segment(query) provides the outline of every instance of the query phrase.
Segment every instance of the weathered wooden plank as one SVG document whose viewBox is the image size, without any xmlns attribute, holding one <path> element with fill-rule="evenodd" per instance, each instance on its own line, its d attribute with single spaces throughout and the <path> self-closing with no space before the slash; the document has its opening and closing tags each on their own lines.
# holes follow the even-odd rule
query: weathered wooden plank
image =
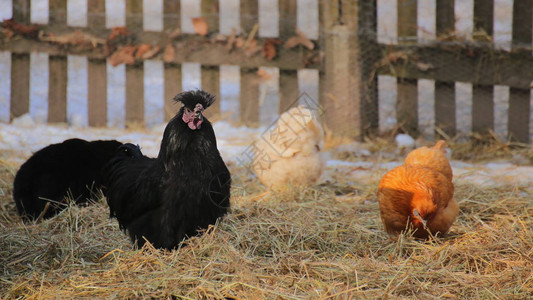
<svg viewBox="0 0 533 300">
<path fill-rule="evenodd" d="M 279 72 L 279 113 L 281 114 L 291 108 L 298 105 L 297 101 L 299 96 L 298 73 L 296 70 L 285 70 L 281 69 Z"/>
<path fill-rule="evenodd" d="M 126 66 L 126 126 L 134 128 L 140 126 L 144 126 L 144 72 L 143 63 L 130 66 Z"/>
<path fill-rule="evenodd" d="M 400 132 L 408 133 L 412 136 L 416 136 L 419 134 L 418 123 L 418 85 L 417 87 L 418 80 L 414 79 L 398 78 L 397 102 L 396 105 L 396 114 L 397 124 Z"/>
<path fill-rule="evenodd" d="M 67 0 L 49 0 L 49 23 L 52 24 L 66 24 L 67 20 Z"/>
<path fill-rule="evenodd" d="M 397 82 L 397 105 L 396 112 L 397 120 L 400 130 L 413 136 L 418 136 L 418 115 L 417 111 L 418 103 L 417 80 L 398 77 Z M 397 8 L 398 22 L 398 42 L 401 44 L 407 44 L 416 43 L 417 39 L 417 0 L 398 0 Z"/>
<path fill-rule="evenodd" d="M 88 27 L 92 29 L 105 29 L 106 24 L 105 9 L 105 0 L 87 0 L 87 9 L 88 7 L 87 21 Z"/>
<path fill-rule="evenodd" d="M 454 82 L 450 82 L 436 81 L 435 84 L 435 127 L 441 130 L 449 137 L 454 137 L 456 134 L 456 113 L 455 84 Z M 436 28 L 437 38 L 447 35 L 455 31 L 455 25 L 454 0 L 447 1 L 436 1 Z M 434 133 L 438 139 L 445 138 L 438 131 Z"/>
<path fill-rule="evenodd" d="M 493 99 L 494 93 L 494 86 L 478 85 L 473 85 L 472 131 L 483 134 L 494 129 L 494 103 Z M 494 0 L 474 0 L 474 39 L 486 42 L 488 37 L 493 37 Z"/>
<path fill-rule="evenodd" d="M 456 135 L 456 111 L 455 88 L 455 82 L 448 82 L 436 81 L 435 84 L 435 127 L 443 131 L 447 136 L 452 137 Z M 437 138 L 444 138 L 437 132 L 436 132 Z"/>
<path fill-rule="evenodd" d="M 493 86 L 486 86 L 474 85 L 473 88 L 472 113 L 472 131 L 477 133 L 484 134 L 494 130 L 494 111 L 493 90 Z"/>
<path fill-rule="evenodd" d="M 288 70 L 295 70 L 304 68 L 317 69 L 321 68 L 321 62 L 309 58 L 321 56 L 319 47 L 313 50 L 301 49 L 298 47 L 291 49 L 280 48 L 274 60 L 268 60 L 259 53 L 250 57 L 247 56 L 242 49 L 235 49 L 232 51 L 228 51 L 226 43 L 213 43 L 210 39 L 199 38 L 195 36 L 184 36 L 174 43 L 176 50 L 176 55 L 173 63 L 195 62 L 204 65 L 219 65 L 224 64 L 237 65 L 245 68 L 272 67 L 281 67 Z M 66 55 L 71 54 L 88 56 L 88 58 L 96 58 L 105 59 L 106 55 L 101 45 L 96 49 L 89 49 L 73 46 L 69 46 L 47 43 L 23 38 L 21 39 L 14 39 L 7 43 L 0 43 L 0 51 L 8 51 L 14 53 L 28 53 L 31 51 L 47 53 L 50 55 Z M 164 48 L 168 42 L 168 38 L 165 33 L 153 32 L 146 32 L 138 36 L 138 43 L 156 44 Z M 106 31 L 100 35 L 104 40 L 110 32 Z M 162 53 L 150 59 L 162 60 Z M 263 43 L 262 38 L 257 41 Z"/>
<path fill-rule="evenodd" d="M 173 0 L 163 0 L 163 23 L 164 31 L 171 32 L 176 29 L 181 28 L 180 16 L 181 10 L 181 1 Z"/>
<path fill-rule="evenodd" d="M 11 89 L 10 104 L 10 118 L 17 117 L 29 112 L 30 71 L 30 57 L 29 53 L 11 53 L 11 84 L 10 91 Z M 12 12 L 14 20 L 20 23 L 30 23 L 30 0 L 15 0 L 13 3 L 13 8 Z"/>
<path fill-rule="evenodd" d="M 97 60 L 91 59 L 88 62 L 88 122 L 89 126 L 102 127 L 107 125 L 107 74 L 106 61 L 98 59 Z"/>
<path fill-rule="evenodd" d="M 279 37 L 287 38 L 295 34 L 297 23 L 297 0 L 278 0 L 279 20 Z"/>
<path fill-rule="evenodd" d="M 255 24 L 258 24 L 258 0 L 240 0 L 240 26 L 245 33 L 250 33 Z"/>
<path fill-rule="evenodd" d="M 31 18 L 31 14 L 30 5 L 31 1 L 29 0 L 13 0 L 12 3 L 12 11 L 13 19 L 18 22 L 27 24 L 30 23 Z"/>
<path fill-rule="evenodd" d="M 10 100 L 11 118 L 15 118 L 29 112 L 30 73 L 30 61 L 29 54 L 11 54 L 11 96 Z"/>
<path fill-rule="evenodd" d="M 493 35 L 493 31 L 494 25 L 493 26 L 494 12 L 494 0 L 474 0 L 474 31 L 483 31 L 486 35 L 491 36 Z M 483 38 L 482 36 L 474 35 L 475 39 Z"/>
<path fill-rule="evenodd" d="M 206 91 L 215 96 L 216 96 L 217 100 L 210 107 L 206 112 L 206 117 L 212 120 L 220 117 L 220 113 L 221 111 L 220 107 L 221 103 L 220 98 L 220 70 L 219 66 L 201 66 L 201 83 L 202 89 Z"/>
<path fill-rule="evenodd" d="M 126 27 L 130 30 L 136 32 L 143 30 L 143 0 L 127 0 L 126 3 Z"/>
<path fill-rule="evenodd" d="M 254 127 L 259 125 L 259 82 L 257 74 L 258 69 L 254 67 L 250 68 L 241 66 L 240 73 L 240 95 L 239 99 L 240 117 L 241 122 L 245 125 Z M 258 0 L 240 1 L 240 26 L 244 33 L 248 34 L 252 31 L 254 26 L 258 23 Z M 232 62 L 228 62 L 228 64 L 235 64 Z"/>
<path fill-rule="evenodd" d="M 381 61 L 381 65 L 377 70 L 378 74 L 395 76 L 400 75 L 405 78 L 416 79 L 431 79 L 445 82 L 456 81 L 468 82 L 481 85 L 503 85 L 520 88 L 528 88 L 533 80 L 533 56 L 522 53 L 511 53 L 484 45 L 464 47 L 460 45 L 410 46 L 403 46 L 381 45 L 380 48 L 384 58 Z M 387 57 L 397 57 L 404 54 L 407 59 L 399 58 L 393 62 Z"/>
<path fill-rule="evenodd" d="M 208 26 L 208 32 L 218 32 L 219 30 L 219 1 L 217 0 L 201 0 L 201 9 L 202 15 L 204 18 Z"/>
<path fill-rule="evenodd" d="M 336 136 L 359 139 L 375 130 L 377 123 L 376 78 L 371 75 L 376 57 L 370 55 L 361 60 L 360 57 L 369 53 L 365 48 L 375 49 L 375 36 L 368 32 L 375 32 L 375 20 L 373 14 L 365 15 L 365 10 L 375 13 L 375 1 L 358 2 L 350 1 L 322 1 L 320 8 L 321 35 L 320 39 L 324 46 L 324 71 L 320 75 L 320 103 L 324 111 L 323 120 L 325 129 Z"/>
<path fill-rule="evenodd" d="M 102 127 L 107 125 L 107 76 L 106 59 L 88 59 L 88 122 L 89 126 Z M 105 28 L 105 0 L 88 0 L 88 27 L 101 30 Z"/>
<path fill-rule="evenodd" d="M 297 99 L 299 94 L 298 83 L 298 75 L 297 70 L 291 70 L 279 69 L 279 112 L 280 114 L 286 111 L 296 104 L 295 102 Z M 297 0 L 278 0 L 279 20 L 278 19 L 279 28 L 279 37 L 285 39 L 295 34 L 297 13 Z"/>
<path fill-rule="evenodd" d="M 508 116 L 508 135 L 511 140 L 523 143 L 530 143 L 529 131 L 530 113 L 531 108 L 530 99 L 530 89 L 524 89 L 510 88 Z M 513 17 L 512 40 L 512 51 L 518 53 L 523 53 L 528 56 L 531 51 L 532 37 L 532 28 L 533 22 L 532 18 L 533 10 L 533 1 L 515 1 L 513 3 Z"/>
<path fill-rule="evenodd" d="M 250 127 L 257 127 L 259 124 L 259 80 L 256 68 L 241 68 L 240 73 L 240 89 L 239 102 L 240 100 L 239 111 L 240 119 L 243 124 Z"/>
<path fill-rule="evenodd" d="M 66 56 L 49 56 L 49 72 L 48 109 L 48 122 L 67 122 L 67 85 L 68 79 L 67 68 L 68 68 Z"/>
<path fill-rule="evenodd" d="M 181 65 L 175 64 L 165 63 L 164 66 L 164 115 L 165 121 L 169 121 L 173 117 L 175 116 L 180 107 L 177 103 L 172 100 L 175 96 L 182 91 L 182 73 Z"/>
</svg>

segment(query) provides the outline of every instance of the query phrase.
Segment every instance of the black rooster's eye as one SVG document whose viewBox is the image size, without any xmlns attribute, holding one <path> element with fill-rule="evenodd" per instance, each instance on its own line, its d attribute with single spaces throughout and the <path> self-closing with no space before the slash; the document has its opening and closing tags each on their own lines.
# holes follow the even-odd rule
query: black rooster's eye
<svg viewBox="0 0 533 300">
<path fill-rule="evenodd" d="M 189 108 L 185 107 L 185 112 L 190 113 L 191 111 Z"/>
</svg>

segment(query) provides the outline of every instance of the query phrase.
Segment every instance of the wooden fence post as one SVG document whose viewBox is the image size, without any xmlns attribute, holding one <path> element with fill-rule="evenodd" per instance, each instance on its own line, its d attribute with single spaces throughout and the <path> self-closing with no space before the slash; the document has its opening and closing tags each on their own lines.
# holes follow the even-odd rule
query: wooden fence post
<svg viewBox="0 0 533 300">
<path fill-rule="evenodd" d="M 88 59 L 88 122 L 89 126 L 100 127 L 107 125 L 107 76 L 106 59 Z M 89 28 L 98 29 L 105 29 L 105 0 L 88 0 L 88 21 L 87 23 Z"/>
<path fill-rule="evenodd" d="M 11 84 L 10 115 L 10 119 L 17 117 L 29 112 L 30 103 L 29 99 L 30 85 L 30 54 L 19 54 L 11 53 Z M 28 24 L 30 21 L 30 0 L 15 0 L 13 3 L 13 19 L 18 22 L 24 24 Z"/>
<path fill-rule="evenodd" d="M 220 67 L 215 65 L 201 65 L 201 83 L 202 89 L 216 96 L 217 100 L 212 105 L 206 112 L 206 117 L 211 119 L 219 117 L 221 104 L 220 97 Z M 209 32 L 219 32 L 219 0 L 202 0 L 201 4 L 202 14 L 208 25 Z"/>
<path fill-rule="evenodd" d="M 511 88 L 510 87 L 508 118 L 508 137 L 513 141 L 524 143 L 529 143 L 529 119 L 531 107 L 530 100 L 530 89 Z M 515 0 L 513 4 L 512 52 L 521 52 L 526 57 L 531 56 L 532 30 L 532 25 L 533 1 L 521 1 Z"/>
<path fill-rule="evenodd" d="M 144 63 L 141 61 L 131 65 L 126 65 L 126 127 L 144 126 Z M 143 0 L 128 0 L 126 3 L 126 27 L 132 31 L 143 30 Z"/>
<path fill-rule="evenodd" d="M 435 127 L 440 129 L 448 136 L 453 138 L 456 134 L 456 115 L 455 82 L 448 82 L 436 81 L 435 84 Z M 454 0 L 447 1 L 436 1 L 436 24 L 437 38 L 443 35 L 452 33 L 455 29 Z M 443 138 L 439 132 L 434 133 L 438 139 Z"/>
<path fill-rule="evenodd" d="M 481 134 L 485 134 L 494 129 L 494 103 L 493 99 L 494 91 L 493 93 L 494 87 L 485 85 L 473 84 L 472 115 L 472 131 Z M 484 31 L 488 36 L 493 37 L 493 20 L 494 0 L 474 0 L 474 31 Z M 475 40 L 480 38 L 476 35 L 474 35 Z"/>
<path fill-rule="evenodd" d="M 400 77 L 397 78 L 397 98 L 396 113 L 398 125 L 400 130 L 413 136 L 419 135 L 418 122 L 418 92 L 417 88 L 418 80 Z M 407 44 L 416 43 L 417 35 L 417 0 L 398 0 L 397 6 L 398 24 L 398 44 Z"/>
<path fill-rule="evenodd" d="M 67 122 L 67 92 L 68 76 L 67 72 L 68 68 L 67 60 L 67 56 L 54 55 L 49 57 L 49 79 L 48 102 L 48 122 Z M 54 24 L 66 25 L 67 15 L 67 0 L 50 0 L 49 5 L 49 24 Z"/>
<path fill-rule="evenodd" d="M 281 114 L 291 108 L 292 106 L 297 105 L 296 101 L 299 95 L 298 76 L 297 70 L 288 70 L 280 69 L 279 74 L 279 113 Z M 295 34 L 297 13 L 297 0 L 278 0 L 279 18 L 279 34 L 278 36 L 284 40 Z"/>
<path fill-rule="evenodd" d="M 240 73 L 240 94 L 239 98 L 240 104 L 240 117 L 241 121 L 244 125 L 253 127 L 259 125 L 259 82 L 257 74 L 257 68 L 241 68 Z M 258 24 L 258 0 L 240 0 L 240 24 L 243 32 L 250 33 L 255 25 Z"/>
<path fill-rule="evenodd" d="M 164 62 L 164 119 L 168 122 L 176 113 L 179 107 L 173 100 L 174 96 L 182 91 L 182 81 L 181 64 L 171 63 Z M 164 32 L 170 32 L 181 28 L 180 17 L 181 10 L 180 7 L 180 1 L 172 0 L 164 0 L 163 8 L 164 20 Z"/>
<path fill-rule="evenodd" d="M 377 46 L 375 37 L 376 11 L 376 1 L 332 1 L 322 0 L 320 12 L 321 32 L 324 36 L 320 37 L 325 49 L 324 66 L 323 73 L 320 74 L 320 103 L 324 111 L 323 119 L 326 130 L 335 136 L 356 139 L 362 139 L 365 135 L 370 134 L 377 128 L 377 107 L 376 78 L 371 74 L 377 56 L 367 49 L 375 50 Z"/>
</svg>

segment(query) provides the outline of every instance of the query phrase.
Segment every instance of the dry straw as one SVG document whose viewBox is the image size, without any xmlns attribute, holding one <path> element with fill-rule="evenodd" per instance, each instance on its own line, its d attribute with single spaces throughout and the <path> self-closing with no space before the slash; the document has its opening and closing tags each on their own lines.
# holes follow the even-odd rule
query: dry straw
<svg viewBox="0 0 533 300">
<path fill-rule="evenodd" d="M 529 187 L 480 187 L 456 181 L 456 197 L 461 208 L 460 214 L 449 235 L 426 241 L 414 240 L 408 233 L 391 240 L 382 230 L 375 193 L 379 177 L 387 170 L 367 169 L 370 183 L 349 182 L 337 175 L 334 180 L 309 189 L 288 188 L 275 193 L 267 193 L 243 168 L 231 167 L 234 175 L 233 208 L 230 214 L 200 237 L 190 239 L 181 249 L 171 252 L 155 250 L 148 244 L 141 250 L 132 249 L 129 240 L 118 228 L 116 221 L 108 218 L 108 209 L 103 199 L 88 207 L 70 207 L 54 218 L 35 224 L 24 224 L 19 221 L 11 196 L 11 185 L 16 167 L 3 161 L 0 168 L 0 296 L 4 299 L 140 299 L 153 298 L 212 299 L 356 299 L 360 298 L 413 299 L 524 299 L 533 295 L 533 196 Z"/>
</svg>

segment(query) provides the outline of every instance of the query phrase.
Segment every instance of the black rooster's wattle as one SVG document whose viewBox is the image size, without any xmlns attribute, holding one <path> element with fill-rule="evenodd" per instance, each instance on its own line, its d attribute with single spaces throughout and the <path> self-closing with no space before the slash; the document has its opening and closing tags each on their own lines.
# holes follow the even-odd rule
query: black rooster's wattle
<svg viewBox="0 0 533 300">
<path fill-rule="evenodd" d="M 132 241 L 139 247 L 145 243 L 145 239 L 153 244 L 156 248 L 174 249 L 185 238 L 196 235 L 200 229 L 205 229 L 228 211 L 230 204 L 230 192 L 231 178 L 228 170 L 218 151 L 215 134 L 210 122 L 202 115 L 202 111 L 212 104 L 214 97 L 203 91 L 199 90 L 180 93 L 173 99 L 183 104 L 177 115 L 169 122 L 165 129 L 158 158 L 149 158 L 143 155 L 137 145 L 125 144 L 107 166 L 105 170 L 108 203 L 110 208 L 110 215 L 118 220 L 120 227 L 128 232 Z"/>
</svg>

